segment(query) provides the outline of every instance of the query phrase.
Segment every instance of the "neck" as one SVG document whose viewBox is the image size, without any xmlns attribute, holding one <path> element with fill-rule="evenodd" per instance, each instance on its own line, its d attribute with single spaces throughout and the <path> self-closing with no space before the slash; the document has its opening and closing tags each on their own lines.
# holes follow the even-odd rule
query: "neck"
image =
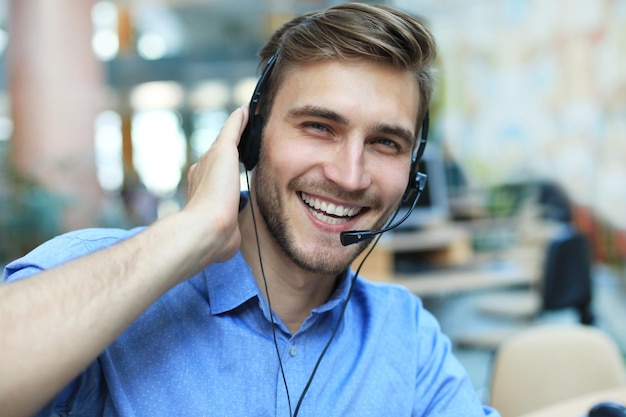
<svg viewBox="0 0 626 417">
<path fill-rule="evenodd" d="M 337 280 L 336 276 L 317 274 L 304 270 L 292 262 L 282 249 L 277 245 L 259 214 L 255 210 L 256 226 L 253 220 L 249 203 L 239 214 L 239 225 L 242 236 L 241 252 L 252 271 L 259 287 L 266 300 L 269 297 L 273 311 L 279 316 L 293 334 L 299 329 L 312 310 L 327 301 L 335 287 Z M 255 233 L 255 227 L 259 237 L 258 247 Z M 267 294 L 265 290 L 265 282 L 267 282 Z M 259 261 L 259 245 L 261 259 Z"/>
</svg>

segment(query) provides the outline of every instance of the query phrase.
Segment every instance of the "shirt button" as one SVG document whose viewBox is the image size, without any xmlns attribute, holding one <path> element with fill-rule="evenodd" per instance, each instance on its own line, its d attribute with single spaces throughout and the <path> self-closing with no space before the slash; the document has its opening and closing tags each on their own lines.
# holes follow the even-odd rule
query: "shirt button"
<svg viewBox="0 0 626 417">
<path fill-rule="evenodd" d="M 297 348 L 296 345 L 292 345 L 289 351 L 289 353 L 292 357 L 296 356 L 297 352 Z"/>
</svg>

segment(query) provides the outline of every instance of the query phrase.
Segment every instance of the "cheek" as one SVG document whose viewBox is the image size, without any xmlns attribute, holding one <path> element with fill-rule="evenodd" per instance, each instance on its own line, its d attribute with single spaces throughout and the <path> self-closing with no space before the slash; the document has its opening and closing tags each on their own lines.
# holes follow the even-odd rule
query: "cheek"
<svg viewBox="0 0 626 417">
<path fill-rule="evenodd" d="M 280 141 L 280 140 L 264 142 L 261 151 L 261 156 L 276 173 L 277 179 L 287 181 L 292 178 L 302 175 L 315 164 L 315 154 L 311 149 L 307 149 L 303 144 L 295 139 L 288 141 Z"/>
<path fill-rule="evenodd" d="M 399 204 L 406 189 L 409 177 L 409 166 L 401 163 L 390 163 L 387 160 L 387 163 L 374 168 L 372 172 L 372 182 L 377 185 L 382 199 L 384 200 L 386 205 L 395 206 Z"/>
<path fill-rule="evenodd" d="M 277 181 L 286 180 L 295 174 L 294 167 L 297 167 L 299 163 L 299 155 L 295 153 L 289 148 L 268 143 L 261 151 L 261 158 L 266 167 L 266 170 L 271 172 Z"/>
</svg>

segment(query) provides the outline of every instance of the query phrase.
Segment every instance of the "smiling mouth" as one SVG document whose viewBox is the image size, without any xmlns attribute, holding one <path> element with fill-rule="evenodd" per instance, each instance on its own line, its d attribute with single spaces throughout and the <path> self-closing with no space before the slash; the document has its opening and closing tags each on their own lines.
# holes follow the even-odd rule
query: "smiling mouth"
<svg viewBox="0 0 626 417">
<path fill-rule="evenodd" d="M 313 216 L 319 220 L 332 225 L 343 223 L 348 221 L 357 215 L 362 211 L 363 207 L 347 207 L 319 200 L 319 199 L 308 195 L 304 193 L 300 193 L 300 196 L 303 201 L 310 209 Z"/>
</svg>

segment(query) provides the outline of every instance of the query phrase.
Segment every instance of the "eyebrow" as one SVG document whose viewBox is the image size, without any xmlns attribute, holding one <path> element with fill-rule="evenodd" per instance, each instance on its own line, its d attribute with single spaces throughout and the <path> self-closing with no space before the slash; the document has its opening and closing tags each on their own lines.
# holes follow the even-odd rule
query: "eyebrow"
<svg viewBox="0 0 626 417">
<path fill-rule="evenodd" d="M 374 131 L 384 133 L 398 137 L 407 143 L 411 148 L 416 142 L 416 137 L 415 133 L 407 129 L 398 126 L 386 124 L 376 124 Z"/>
<path fill-rule="evenodd" d="M 336 112 L 326 108 L 316 106 L 306 105 L 305 106 L 297 107 L 289 110 L 288 115 L 289 117 L 294 118 L 305 116 L 310 116 L 322 118 L 335 122 L 339 124 L 347 126 L 349 123 L 348 119 Z"/>
<path fill-rule="evenodd" d="M 288 118 L 296 118 L 306 116 L 311 116 L 326 119 L 345 126 L 349 125 L 349 120 L 340 114 L 332 110 L 316 106 L 306 105 L 288 110 Z M 411 146 L 415 145 L 416 139 L 416 134 L 412 131 L 399 126 L 382 123 L 379 123 L 373 126 L 373 131 L 392 135 L 398 137 Z"/>
</svg>

